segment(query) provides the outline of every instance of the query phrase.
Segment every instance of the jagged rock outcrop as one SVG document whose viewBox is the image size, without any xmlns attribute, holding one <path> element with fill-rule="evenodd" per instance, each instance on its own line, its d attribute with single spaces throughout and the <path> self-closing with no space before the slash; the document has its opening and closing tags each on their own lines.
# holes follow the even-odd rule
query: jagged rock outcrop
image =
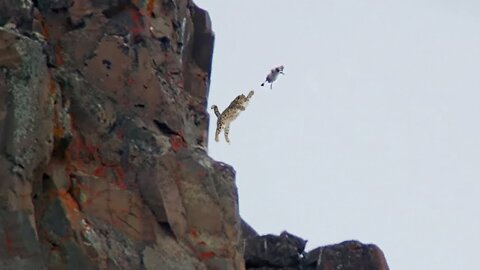
<svg viewBox="0 0 480 270">
<path fill-rule="evenodd" d="M 303 265 L 304 269 L 326 270 L 331 269 L 354 270 L 388 270 L 389 268 L 387 264 L 383 253 L 377 246 L 370 244 L 363 244 L 357 241 L 346 241 L 339 244 L 316 248 L 305 255 L 303 261 Z"/>
<path fill-rule="evenodd" d="M 250 237 L 246 238 L 246 247 L 244 256 L 247 269 L 254 269 L 260 267 L 298 267 L 301 263 L 302 255 L 305 249 L 306 241 L 300 238 L 286 232 L 285 232 L 278 236 L 270 234 L 268 235 Z"/>
<path fill-rule="evenodd" d="M 207 13 L 188 0 L 139 1 L 123 1 L 24 0 L 20 1 L 1 1 L 0 32 L 0 134 L 0 269 L 244 269 L 237 195 L 234 179 L 235 173 L 231 167 L 213 160 L 206 154 L 208 121 L 206 110 L 214 36 Z"/>
<path fill-rule="evenodd" d="M 0 269 L 160 269 L 164 270 L 191 269 L 245 269 L 243 237 L 260 237 L 239 216 L 235 172 L 231 166 L 212 160 L 206 153 L 209 116 L 206 111 L 214 38 L 208 14 L 188 0 L 0 0 L 0 103 Z M 294 238 L 283 235 L 280 242 L 294 245 L 289 258 L 276 258 L 272 261 L 291 261 L 321 265 L 326 269 L 342 260 L 355 260 L 356 253 L 329 253 L 326 247 L 321 254 L 309 253 L 298 259 L 300 248 Z M 262 260 L 271 253 L 257 254 L 250 250 L 246 255 Z M 281 249 L 276 256 L 285 256 Z M 274 237 L 268 241 L 279 241 Z"/>
<path fill-rule="evenodd" d="M 357 241 L 346 241 L 339 244 L 321 247 L 305 252 L 305 246 L 307 241 L 301 238 L 284 231 L 278 236 L 270 234 L 262 236 L 251 234 L 245 238 L 245 257 L 246 269 L 251 270 L 324 270 L 338 269 L 345 270 L 387 270 L 389 269 L 382 251 L 377 246 L 363 244 Z"/>
</svg>

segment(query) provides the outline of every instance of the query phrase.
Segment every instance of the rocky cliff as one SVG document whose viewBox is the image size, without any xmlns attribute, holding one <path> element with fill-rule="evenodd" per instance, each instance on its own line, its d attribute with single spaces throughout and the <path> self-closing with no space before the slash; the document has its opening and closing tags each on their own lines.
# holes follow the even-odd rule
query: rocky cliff
<svg viewBox="0 0 480 270">
<path fill-rule="evenodd" d="M 326 247 L 305 254 L 294 236 L 283 234 L 279 236 L 259 236 L 239 218 L 235 171 L 230 166 L 213 160 L 206 153 L 209 116 L 206 111 L 214 38 L 208 14 L 188 0 L 0 0 L 0 107 L 0 269 L 246 269 L 299 269 L 303 267 L 314 269 L 388 269 L 380 250 L 356 242 Z M 352 268 L 351 260 L 365 268 Z"/>
</svg>

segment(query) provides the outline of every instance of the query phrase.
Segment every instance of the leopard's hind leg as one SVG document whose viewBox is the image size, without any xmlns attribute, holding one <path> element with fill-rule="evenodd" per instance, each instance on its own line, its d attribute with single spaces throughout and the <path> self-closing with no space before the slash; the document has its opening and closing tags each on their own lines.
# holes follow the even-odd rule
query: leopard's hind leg
<svg viewBox="0 0 480 270">
<path fill-rule="evenodd" d="M 219 134 L 220 134 L 222 130 L 222 126 L 223 126 L 221 122 L 219 120 L 217 123 L 217 126 L 215 134 L 215 141 L 218 142 L 219 142 Z"/>
<path fill-rule="evenodd" d="M 226 142 L 229 143 L 230 143 L 229 136 L 229 125 L 226 125 L 224 129 L 224 133 Z"/>
</svg>

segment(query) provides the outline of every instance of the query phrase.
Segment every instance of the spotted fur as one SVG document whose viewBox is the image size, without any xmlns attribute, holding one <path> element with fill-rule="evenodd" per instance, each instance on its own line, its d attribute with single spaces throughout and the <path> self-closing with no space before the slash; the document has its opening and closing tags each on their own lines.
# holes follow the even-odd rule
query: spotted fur
<svg viewBox="0 0 480 270">
<path fill-rule="evenodd" d="M 219 136 L 222 130 L 224 131 L 225 139 L 229 144 L 230 142 L 228 135 L 229 135 L 230 124 L 237 118 L 241 111 L 244 111 L 248 105 L 250 99 L 254 94 L 253 90 L 249 92 L 248 97 L 242 94 L 236 97 L 224 111 L 220 113 L 218 108 L 215 104 L 211 108 L 214 112 L 217 117 L 217 125 L 215 135 L 215 141 L 219 142 Z"/>
</svg>

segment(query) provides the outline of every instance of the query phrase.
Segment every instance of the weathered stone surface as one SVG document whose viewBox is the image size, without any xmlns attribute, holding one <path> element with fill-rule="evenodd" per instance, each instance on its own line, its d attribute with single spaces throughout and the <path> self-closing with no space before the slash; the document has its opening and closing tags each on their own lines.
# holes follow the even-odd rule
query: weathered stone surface
<svg viewBox="0 0 480 270">
<path fill-rule="evenodd" d="M 21 51 L 18 46 L 17 39 L 19 36 L 14 32 L 3 27 L 0 32 L 0 66 L 10 68 L 18 68 L 22 62 L 21 55 Z"/>
<path fill-rule="evenodd" d="M 347 241 L 339 244 L 321 247 L 314 249 L 306 254 L 304 251 L 306 241 L 285 231 L 280 236 L 270 235 L 247 237 L 245 251 L 245 258 L 246 268 L 249 270 L 321 270 L 340 269 L 345 270 L 389 270 L 388 266 L 381 250 L 374 245 L 369 245 L 363 244 L 357 241 Z"/>
<path fill-rule="evenodd" d="M 5 43 L 7 49 L 1 52 L 14 55 L 14 58 L 0 57 L 4 61 L 0 61 L 2 67 L 0 87 L 1 102 L 0 133 L 1 144 L 0 155 L 0 233 L 3 240 L 0 245 L 0 265 L 5 269 L 43 269 L 41 249 L 37 236 L 37 229 L 34 216 L 35 211 L 32 199 L 32 184 L 31 179 L 37 175 L 36 170 L 48 162 L 49 154 L 53 148 L 53 140 L 48 132 L 52 129 L 53 103 L 49 90 L 49 80 L 48 71 L 40 43 L 21 35 L 13 29 L 0 28 L 0 36 Z"/>
<path fill-rule="evenodd" d="M 241 228 L 242 238 L 245 240 L 252 237 L 259 236 L 259 235 L 247 222 L 242 219 L 241 220 Z"/>
<path fill-rule="evenodd" d="M 304 250 L 306 241 L 305 241 L 300 238 L 286 232 L 283 232 L 280 236 L 270 235 L 259 236 L 251 237 L 246 239 L 245 255 L 244 255 L 247 268 L 263 267 L 294 267 L 300 265 L 301 257 Z"/>
<path fill-rule="evenodd" d="M 19 29 L 23 30 L 27 30 L 31 29 L 32 20 L 32 16 L 33 0 L 2 0 L 0 3 L 0 25 L 2 26 L 6 24 L 12 24 Z"/>
<path fill-rule="evenodd" d="M 213 46 L 213 34 L 207 13 L 188 0 L 166 1 L 82 1 L 60 0 L 26 1 L 0 1 L 1 12 L 0 23 L 9 27 L 0 28 L 0 145 L 0 240 L 0 269 L 244 269 L 238 202 L 233 169 L 210 158 L 206 155 L 208 120 L 206 110 Z"/>
<path fill-rule="evenodd" d="M 378 249 L 371 249 L 370 260 L 358 256 L 348 248 L 340 250 L 344 256 L 329 253 L 327 247 L 321 256 L 313 251 L 304 256 L 305 240 L 284 232 L 279 236 L 260 236 L 240 218 L 234 168 L 212 159 L 206 154 L 209 115 L 206 110 L 213 52 L 214 35 L 208 13 L 198 7 L 190 0 L 38 0 L 0 0 L 0 156 L 0 269 L 172 269 L 245 270 L 244 248 L 248 266 L 260 269 L 295 269 L 304 263 L 307 268 L 329 269 L 330 265 L 354 265 L 358 262 L 368 265 L 382 262 L 383 256 Z"/>
<path fill-rule="evenodd" d="M 303 265 L 307 267 L 313 267 L 310 269 L 321 270 L 335 269 L 350 270 L 388 270 L 389 268 L 387 264 L 382 251 L 377 246 L 369 244 L 363 244 L 357 241 L 346 241 L 339 244 L 322 247 L 320 247 L 309 252 L 306 255 L 303 261 Z"/>
</svg>

